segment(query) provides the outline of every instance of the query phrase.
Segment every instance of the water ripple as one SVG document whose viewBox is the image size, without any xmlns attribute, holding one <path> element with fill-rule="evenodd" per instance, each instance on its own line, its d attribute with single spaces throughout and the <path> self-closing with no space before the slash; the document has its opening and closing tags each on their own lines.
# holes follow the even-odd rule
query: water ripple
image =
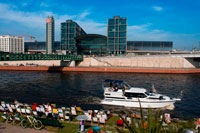
<svg viewBox="0 0 200 133">
<path fill-rule="evenodd" d="M 173 113 L 181 117 L 200 117 L 200 113 L 199 110 L 200 106 L 199 102 L 200 96 L 200 74 L 146 74 L 124 73 L 97 73 L 75 72 L 54 73 L 46 72 L 36 72 L 0 71 L 0 100 L 11 101 L 17 99 L 22 102 L 31 103 L 35 102 L 42 103 L 52 102 L 58 105 L 62 106 L 66 106 L 77 105 L 88 108 L 101 106 L 97 104 L 103 96 L 101 87 L 101 83 L 107 78 L 114 79 L 121 79 L 127 81 L 130 85 L 140 87 L 146 88 L 150 90 L 153 83 L 158 92 L 174 97 L 179 96 L 181 91 L 183 91 L 182 101 L 175 104 L 176 107 Z"/>
</svg>

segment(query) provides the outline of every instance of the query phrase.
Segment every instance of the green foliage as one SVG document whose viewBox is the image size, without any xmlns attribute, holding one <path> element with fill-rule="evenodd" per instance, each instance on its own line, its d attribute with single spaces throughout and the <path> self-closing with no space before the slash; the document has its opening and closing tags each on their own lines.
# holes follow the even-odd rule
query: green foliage
<svg viewBox="0 0 200 133">
<path fill-rule="evenodd" d="M 114 116 L 110 118 L 106 123 L 106 125 L 107 125 L 111 126 L 116 125 L 116 121 L 121 117 L 118 116 Z"/>
<path fill-rule="evenodd" d="M 182 122 L 172 122 L 169 124 L 163 124 L 165 119 L 163 113 L 162 115 L 160 111 L 161 110 L 157 110 L 154 115 L 149 107 L 147 117 L 147 119 L 144 119 L 144 115 L 143 110 L 141 107 L 141 104 L 139 100 L 140 105 L 140 109 L 141 119 L 137 119 L 135 116 L 134 118 L 130 117 L 131 119 L 131 124 L 129 124 L 127 120 L 119 113 L 118 112 L 119 117 L 123 120 L 125 125 L 130 133 L 158 133 L 162 132 L 169 133 L 173 133 L 182 132 L 184 128 L 185 129 L 194 129 L 195 125 L 194 124 L 194 120 Z M 117 128 L 118 132 L 122 133 L 125 130 L 119 130 L 121 129 Z M 163 116 L 162 119 L 160 117 L 161 115 Z"/>
</svg>

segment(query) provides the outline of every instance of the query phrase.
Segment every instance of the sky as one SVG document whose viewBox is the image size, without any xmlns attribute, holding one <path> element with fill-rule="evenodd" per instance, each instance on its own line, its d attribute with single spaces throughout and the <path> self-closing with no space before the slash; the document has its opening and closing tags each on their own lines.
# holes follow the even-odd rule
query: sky
<svg viewBox="0 0 200 133">
<path fill-rule="evenodd" d="M 192 47 L 198 49 L 200 40 L 200 19 L 199 15 L 200 11 L 200 0 L 130 0 L 0 0 L 0 35 L 12 35 L 21 36 L 25 34 L 33 36 L 39 41 L 46 41 L 46 17 L 50 15 L 54 16 L 55 22 L 55 40 L 60 42 L 60 23 L 70 19 L 75 21 L 89 34 L 98 34 L 107 35 L 107 22 L 108 18 L 113 18 L 113 16 L 119 16 L 128 18 L 127 37 L 127 41 L 173 41 L 173 48 L 184 50 L 184 49 L 191 50 Z M 29 38 L 25 38 L 27 41 Z"/>
</svg>

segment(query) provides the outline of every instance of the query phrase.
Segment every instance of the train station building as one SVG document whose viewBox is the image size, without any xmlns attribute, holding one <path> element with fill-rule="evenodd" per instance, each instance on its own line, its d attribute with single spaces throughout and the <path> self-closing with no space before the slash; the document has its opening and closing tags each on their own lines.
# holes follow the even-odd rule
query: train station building
<svg viewBox="0 0 200 133">
<path fill-rule="evenodd" d="M 93 55 L 116 55 L 116 56 L 133 53 L 136 54 L 143 54 L 141 55 L 150 54 L 166 54 L 172 51 L 173 43 L 172 41 L 135 41 L 131 40 L 129 41 L 127 37 L 127 29 L 128 31 L 127 22 L 127 18 L 118 16 L 114 16 L 113 18 L 108 19 L 107 24 L 107 36 L 98 34 L 87 34 L 81 26 L 76 22 L 72 20 L 66 20 L 66 22 L 62 22 L 61 25 L 60 33 L 61 33 L 60 41 L 54 42 L 53 53 L 56 54 L 72 54 Z M 44 53 L 45 47 L 44 42 L 25 42 L 25 51 L 28 52 L 34 52 L 32 51 Z"/>
</svg>

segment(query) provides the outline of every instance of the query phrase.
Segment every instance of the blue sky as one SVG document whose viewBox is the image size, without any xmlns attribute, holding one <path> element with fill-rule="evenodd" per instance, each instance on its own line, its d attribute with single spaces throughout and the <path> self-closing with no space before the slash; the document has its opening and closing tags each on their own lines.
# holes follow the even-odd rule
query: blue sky
<svg viewBox="0 0 200 133">
<path fill-rule="evenodd" d="M 191 50 L 192 46 L 198 48 L 200 37 L 200 19 L 199 15 L 200 11 L 200 0 L 128 0 L 119 1 L 115 0 L 42 0 L 0 0 L 0 35 L 8 34 L 13 35 L 22 36 L 22 34 L 33 35 L 38 41 L 44 41 L 46 37 L 45 27 L 45 20 L 48 15 L 53 15 L 56 22 L 56 40 L 60 41 L 60 23 L 66 21 L 67 19 L 71 19 L 75 21 L 88 33 L 93 33 L 106 35 L 107 27 L 107 19 L 119 15 L 122 17 L 127 17 L 128 21 L 127 40 L 140 41 L 142 40 L 147 41 L 174 41 L 174 49 L 185 49 Z"/>
</svg>

